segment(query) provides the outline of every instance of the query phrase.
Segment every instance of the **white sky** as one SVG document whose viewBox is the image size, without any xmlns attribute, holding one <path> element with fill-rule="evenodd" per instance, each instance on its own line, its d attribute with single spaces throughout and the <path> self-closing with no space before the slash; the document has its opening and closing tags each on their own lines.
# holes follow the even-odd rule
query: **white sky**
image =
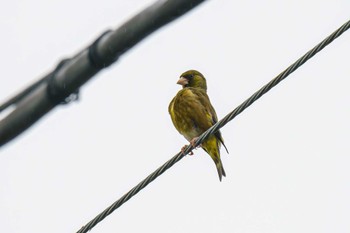
<svg viewBox="0 0 350 233">
<path fill-rule="evenodd" d="M 153 34 L 126 54 L 114 65 L 102 72 L 81 89 L 81 101 L 65 106 L 59 106 L 22 135 L 1 149 L 0 158 L 0 232 L 8 233 L 75 232 L 175 154 L 187 142 L 173 127 L 167 111 L 168 104 L 180 87 L 175 84 L 180 74 L 188 69 L 198 69 L 206 76 L 211 100 L 220 118 L 232 110 L 244 100 L 349 19 L 350 1 L 346 0 L 278 0 L 216 1 L 208 1 L 180 19 Z M 285 232 L 350 232 L 350 143 L 350 95 L 349 88 L 350 32 L 347 32 L 221 130 L 230 155 L 222 151 L 222 159 L 228 177 L 220 183 L 213 162 L 202 150 L 196 150 L 194 157 L 186 157 L 90 231 L 95 233 L 120 232 L 221 232 L 258 233 Z M 0 12 L 2 81 L 0 87 L 0 101 L 6 99 L 55 67 L 61 58 L 72 56 L 90 43 L 107 28 L 114 28 L 154 1 L 97 1 L 39 0 L 25 1 L 16 0 L 3 3 Z"/>
</svg>

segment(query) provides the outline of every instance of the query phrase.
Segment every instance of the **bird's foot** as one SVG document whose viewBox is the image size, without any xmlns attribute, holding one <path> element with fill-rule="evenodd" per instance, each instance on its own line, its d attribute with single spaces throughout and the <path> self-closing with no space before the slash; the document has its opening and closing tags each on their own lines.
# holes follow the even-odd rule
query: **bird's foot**
<svg viewBox="0 0 350 233">
<path fill-rule="evenodd" d="M 198 139 L 198 137 L 193 138 L 190 142 L 191 146 L 192 146 L 196 149 L 200 147 L 201 147 L 201 145 L 197 145 L 199 146 L 195 147 L 196 142 Z"/>
<path fill-rule="evenodd" d="M 191 146 L 195 148 L 193 149 L 198 149 L 196 148 L 201 147 L 201 145 L 200 145 L 196 147 L 194 147 L 195 144 L 198 138 L 199 137 L 197 137 L 193 138 L 190 142 Z M 184 153 L 184 152 L 187 147 L 187 145 L 184 145 L 181 149 L 182 153 Z M 190 157 L 191 156 L 194 155 L 193 151 L 189 152 Z"/>
<path fill-rule="evenodd" d="M 182 153 L 184 153 L 184 152 L 187 147 L 187 145 L 184 145 L 181 149 Z M 195 154 L 191 151 L 192 152 L 189 152 L 190 157 L 191 156 Z"/>
</svg>

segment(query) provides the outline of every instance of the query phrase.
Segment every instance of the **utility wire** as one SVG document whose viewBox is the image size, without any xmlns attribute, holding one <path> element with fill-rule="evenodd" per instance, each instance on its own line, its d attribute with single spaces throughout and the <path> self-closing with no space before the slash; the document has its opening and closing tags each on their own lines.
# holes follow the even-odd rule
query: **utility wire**
<svg viewBox="0 0 350 233">
<path fill-rule="evenodd" d="M 256 92 L 250 97 L 231 112 L 201 135 L 193 146 L 187 146 L 183 153 L 181 152 L 177 153 L 174 157 L 169 160 L 128 192 L 88 223 L 80 229 L 77 233 L 83 233 L 87 232 L 127 201 L 159 176 L 162 174 L 195 148 L 200 145 L 203 141 L 216 132 L 234 118 L 241 113 L 253 103 L 265 94 L 289 75 L 329 44 L 347 30 L 350 28 L 350 21 L 348 21 L 320 43 L 310 50 L 276 77 Z"/>
<path fill-rule="evenodd" d="M 116 29 L 105 32 L 90 45 L 75 55 L 71 58 L 61 61 L 55 69 L 23 91 L 0 106 L 0 112 L 10 106 L 15 106 L 15 109 L 0 121 L 0 147 L 10 141 L 23 132 L 60 103 L 66 103 L 71 100 L 70 96 L 77 93 L 78 89 L 83 85 L 102 69 L 117 61 L 117 59 L 131 48 L 149 35 L 163 26 L 183 15 L 206 0 L 159 0 L 136 15 Z"/>
<path fill-rule="evenodd" d="M 48 76 L 46 76 L 38 80 L 32 84 L 28 87 L 23 90 L 19 93 L 2 104 L 0 106 L 0 113 L 7 108 L 13 105 L 14 105 L 21 100 L 27 95 L 35 89 L 46 80 Z"/>
</svg>

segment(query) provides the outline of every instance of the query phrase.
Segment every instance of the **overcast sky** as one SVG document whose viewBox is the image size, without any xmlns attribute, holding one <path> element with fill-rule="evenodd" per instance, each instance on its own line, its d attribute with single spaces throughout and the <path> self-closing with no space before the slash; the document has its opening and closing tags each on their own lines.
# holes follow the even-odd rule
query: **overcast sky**
<svg viewBox="0 0 350 233">
<path fill-rule="evenodd" d="M 206 2 L 181 18 L 151 35 L 127 53 L 116 63 L 100 73 L 81 89 L 80 101 L 64 106 L 59 106 L 19 137 L 2 148 L 0 152 L 0 232 L 13 233 L 75 232 L 179 151 L 186 141 L 173 127 L 167 109 L 170 101 L 181 87 L 175 84 L 180 74 L 189 69 L 197 69 L 205 75 L 212 104 L 221 118 L 349 19 L 350 0 L 269 0 L 225 1 L 213 0 Z M 199 148 L 192 157 L 187 156 L 90 231 L 95 233 L 124 232 L 204 232 L 240 233 L 263 232 L 320 232 L 350 232 L 350 122 L 350 65 L 350 32 L 346 32 L 339 38 L 222 129 L 222 133 L 230 154 L 222 150 L 222 160 L 228 177 L 219 182 L 215 166 L 208 155 Z M 154 1 L 148 0 L 114 1 L 15 0 L 4 2 L 0 8 L 1 48 L 0 60 L 2 75 L 0 90 L 1 102 L 53 69 L 60 59 L 72 56 L 90 43 L 106 29 L 114 29 Z"/>
</svg>

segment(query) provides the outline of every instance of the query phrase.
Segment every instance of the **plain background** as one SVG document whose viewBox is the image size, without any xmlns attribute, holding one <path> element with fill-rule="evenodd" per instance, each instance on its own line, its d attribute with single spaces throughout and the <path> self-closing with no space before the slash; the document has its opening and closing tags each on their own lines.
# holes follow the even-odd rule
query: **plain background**
<svg viewBox="0 0 350 233">
<path fill-rule="evenodd" d="M 226 1 L 212 0 L 204 3 L 188 14 L 153 34 L 122 57 L 117 63 L 100 73 L 81 89 L 80 101 L 55 109 L 22 135 L 2 148 L 0 154 L 0 231 L 5 233 L 75 232 L 180 150 L 186 141 L 173 127 L 167 110 L 169 102 L 181 87 L 175 84 L 180 74 L 189 69 L 198 69 L 207 77 L 209 95 L 220 119 L 232 110 L 267 82 L 348 20 L 350 5 L 348 0 L 268 0 Z M 199 148 L 193 157 L 186 157 L 90 231 L 95 233 L 120 232 L 302 232 L 350 232 L 350 226 L 350 142 L 350 97 L 349 88 L 350 32 L 346 32 L 339 38 L 222 129 L 222 133 L 229 151 L 229 156 L 222 149 L 222 158 L 227 176 L 220 184 L 213 161 Z M 0 100 L 4 100 L 53 69 L 60 59 L 72 56 L 90 43 L 106 29 L 116 27 L 153 2 L 144 0 L 119 1 L 16 0 L 3 3 L 0 9 L 1 47 L 0 63 L 1 71 Z"/>
</svg>

